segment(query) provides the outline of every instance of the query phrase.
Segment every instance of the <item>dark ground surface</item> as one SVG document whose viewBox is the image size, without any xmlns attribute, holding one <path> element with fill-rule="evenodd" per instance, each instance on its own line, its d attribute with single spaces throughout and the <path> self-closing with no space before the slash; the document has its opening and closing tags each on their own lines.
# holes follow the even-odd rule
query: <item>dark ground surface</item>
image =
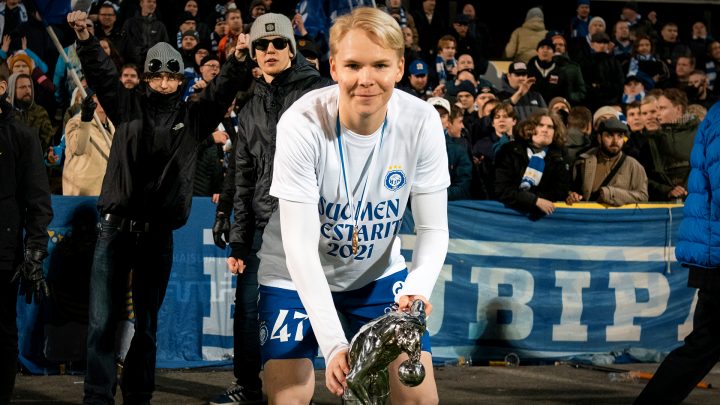
<svg viewBox="0 0 720 405">
<path fill-rule="evenodd" d="M 483 367 L 442 367 L 435 370 L 441 404 L 631 404 L 646 382 L 611 381 L 607 372 L 584 369 L 577 369 L 565 365 L 561 366 Z M 232 380 L 232 372 L 226 369 L 214 370 L 158 370 L 154 404 L 205 404 L 225 389 Z M 76 404 L 82 401 L 82 376 L 66 376 L 18 376 L 13 404 Z M 695 389 L 684 403 L 701 405 L 720 404 L 720 392 L 717 388 L 709 389 Z M 340 400 L 333 397 L 324 387 L 324 375 L 322 371 L 317 371 L 314 403 L 319 404 L 340 404 Z M 613 367 L 650 372 L 656 370 L 657 364 L 632 364 Z M 720 366 L 716 366 L 704 380 L 720 388 Z M 116 402 L 121 403 L 119 393 Z"/>
</svg>

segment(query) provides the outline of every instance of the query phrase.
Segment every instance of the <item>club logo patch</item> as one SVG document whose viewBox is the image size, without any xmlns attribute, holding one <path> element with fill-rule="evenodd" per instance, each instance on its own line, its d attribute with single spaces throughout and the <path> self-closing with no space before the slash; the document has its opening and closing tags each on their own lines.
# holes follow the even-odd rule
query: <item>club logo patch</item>
<svg viewBox="0 0 720 405">
<path fill-rule="evenodd" d="M 404 286 L 404 282 L 402 281 L 397 281 L 393 284 L 392 289 L 393 296 L 397 296 L 397 295 L 403 287 Z"/>
<path fill-rule="evenodd" d="M 400 166 L 390 166 L 388 171 L 385 177 L 384 186 L 391 191 L 396 191 L 403 187 L 406 183 L 406 174 L 402 171 Z"/>
<path fill-rule="evenodd" d="M 265 26 L 265 31 L 268 32 L 274 32 L 275 30 L 275 24 L 273 23 L 266 23 Z"/>
<path fill-rule="evenodd" d="M 260 346 L 264 346 L 268 336 L 268 330 L 266 325 L 264 321 L 260 323 L 259 332 Z"/>
</svg>

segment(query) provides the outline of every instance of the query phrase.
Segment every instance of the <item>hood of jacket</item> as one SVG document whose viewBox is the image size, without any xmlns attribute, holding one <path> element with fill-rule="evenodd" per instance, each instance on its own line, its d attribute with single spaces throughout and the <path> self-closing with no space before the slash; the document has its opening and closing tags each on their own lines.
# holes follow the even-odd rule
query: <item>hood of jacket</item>
<svg viewBox="0 0 720 405">
<path fill-rule="evenodd" d="M 544 20 L 540 18 L 536 17 L 532 17 L 524 22 L 522 25 L 523 28 L 534 31 L 544 31 L 546 30 L 544 22 Z"/>
<path fill-rule="evenodd" d="M 8 79 L 8 89 L 7 93 L 8 101 L 13 107 L 17 109 L 17 107 L 15 104 L 16 82 L 21 73 L 13 73 Z M 32 78 L 30 79 L 31 83 L 33 99 L 31 101 L 30 106 L 28 106 L 28 110 L 34 103 L 34 98 L 35 94 L 34 85 Z"/>
</svg>

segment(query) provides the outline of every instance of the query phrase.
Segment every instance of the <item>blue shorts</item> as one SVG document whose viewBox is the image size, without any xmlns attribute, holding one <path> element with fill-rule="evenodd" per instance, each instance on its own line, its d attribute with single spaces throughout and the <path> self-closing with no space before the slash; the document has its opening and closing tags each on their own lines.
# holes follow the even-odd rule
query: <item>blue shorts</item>
<svg viewBox="0 0 720 405">
<path fill-rule="evenodd" d="M 318 344 L 302 303 L 296 291 L 260 285 L 259 290 L 259 311 L 261 352 L 262 364 L 273 359 L 295 359 L 306 358 L 312 361 L 318 355 Z M 344 327 L 348 342 L 363 325 L 389 311 L 394 303 L 394 295 L 401 287 L 408 274 L 407 269 L 373 282 L 357 290 L 332 293 L 334 303 Z M 423 351 L 432 352 L 427 330 L 422 338 L 421 346 Z"/>
</svg>

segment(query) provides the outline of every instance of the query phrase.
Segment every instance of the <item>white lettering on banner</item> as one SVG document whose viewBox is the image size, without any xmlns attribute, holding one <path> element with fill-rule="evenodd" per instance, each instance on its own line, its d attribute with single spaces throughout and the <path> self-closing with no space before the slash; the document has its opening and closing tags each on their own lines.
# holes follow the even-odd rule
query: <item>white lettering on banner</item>
<svg viewBox="0 0 720 405">
<path fill-rule="evenodd" d="M 573 272 L 569 271 L 555 271 L 556 280 L 555 285 L 562 289 L 562 311 L 559 325 L 553 325 L 552 336 L 552 341 L 574 341 L 585 342 L 588 338 L 588 334 L 587 325 L 581 325 L 581 318 L 583 309 L 582 292 L 583 288 L 589 288 L 591 277 L 590 272 L 580 271 Z"/>
<path fill-rule="evenodd" d="M 533 326 L 533 309 L 525 304 L 529 303 L 533 296 L 534 288 L 534 279 L 531 273 L 525 270 L 518 269 L 500 268 L 472 267 L 470 281 L 478 286 L 478 304 L 477 321 L 469 324 L 468 338 L 473 340 L 481 337 L 485 339 L 519 340 L 527 338 L 531 333 Z M 498 324 L 498 313 L 504 310 L 513 313 L 510 323 Z M 513 293 L 509 296 L 499 296 L 499 285 L 510 285 Z"/>
<path fill-rule="evenodd" d="M 694 314 L 698 299 L 698 291 L 696 290 L 690 307 L 688 315 L 684 323 L 678 326 L 677 331 L 677 340 L 680 341 L 684 340 L 686 336 L 692 332 L 693 326 L 693 320 Z"/>
<path fill-rule="evenodd" d="M 656 317 L 662 315 L 666 309 L 670 292 L 670 287 L 666 277 L 659 273 L 631 272 L 625 273 L 609 272 L 609 288 L 615 289 L 615 303 L 614 324 L 606 327 L 606 338 L 608 342 L 623 341 L 640 341 L 641 327 L 633 324 L 633 320 L 638 317 Z M 648 289 L 649 302 L 637 302 L 636 289 Z"/>
<path fill-rule="evenodd" d="M 221 257 L 205 257 L 203 263 L 203 273 L 210 276 L 210 317 L 203 317 L 203 334 L 222 336 L 233 336 L 233 322 L 231 314 L 231 307 L 234 300 L 235 290 L 232 286 L 232 276 L 227 270 L 226 259 Z M 206 344 L 203 348 L 203 360 L 221 360 L 232 354 L 233 348 L 220 348 L 210 351 L 205 351 Z"/>
</svg>

